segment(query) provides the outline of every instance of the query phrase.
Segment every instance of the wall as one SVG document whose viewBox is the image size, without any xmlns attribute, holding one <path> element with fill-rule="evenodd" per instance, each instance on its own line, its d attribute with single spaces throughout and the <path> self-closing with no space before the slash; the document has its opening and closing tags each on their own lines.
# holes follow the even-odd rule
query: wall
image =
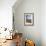
<svg viewBox="0 0 46 46">
<path fill-rule="evenodd" d="M 12 29 L 12 7 L 16 1 L 17 0 L 0 0 L 0 27 L 8 27 L 6 28 Z"/>
<path fill-rule="evenodd" d="M 17 32 L 22 32 L 23 34 L 23 36 L 26 40 L 26 38 L 29 39 L 34 40 L 36 45 L 37 46 L 41 46 L 41 0 L 23 0 L 23 2 L 21 2 L 21 4 L 14 10 L 14 14 L 15 18 L 14 17 L 15 21 L 15 28 L 19 31 Z M 34 25 L 32 26 L 24 26 L 24 13 L 31 13 L 34 12 Z"/>
<path fill-rule="evenodd" d="M 42 46 L 46 46 L 46 0 L 42 0 L 41 3 L 41 37 L 42 39 L 41 38 L 42 42 Z"/>
</svg>

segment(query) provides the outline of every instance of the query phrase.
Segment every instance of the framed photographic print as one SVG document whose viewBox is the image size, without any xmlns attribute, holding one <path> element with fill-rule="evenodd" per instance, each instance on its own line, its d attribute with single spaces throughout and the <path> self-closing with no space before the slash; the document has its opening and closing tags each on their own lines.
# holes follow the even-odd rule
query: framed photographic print
<svg viewBox="0 0 46 46">
<path fill-rule="evenodd" d="M 34 13 L 24 13 L 24 25 L 27 26 L 32 26 L 34 23 Z"/>
</svg>

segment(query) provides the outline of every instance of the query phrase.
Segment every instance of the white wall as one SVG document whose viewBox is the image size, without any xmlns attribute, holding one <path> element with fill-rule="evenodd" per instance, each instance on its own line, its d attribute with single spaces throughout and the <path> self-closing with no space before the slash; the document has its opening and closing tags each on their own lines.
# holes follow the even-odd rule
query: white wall
<svg viewBox="0 0 46 46">
<path fill-rule="evenodd" d="M 12 28 L 12 7 L 16 1 L 17 0 L 0 0 L 0 27 L 6 27 L 10 29 Z"/>
<path fill-rule="evenodd" d="M 42 46 L 46 46 L 46 0 L 42 0 L 41 3 L 41 34 L 42 42 Z"/>
<path fill-rule="evenodd" d="M 39 0 L 23 0 L 23 2 L 16 8 L 14 13 L 15 17 L 15 28 L 19 31 L 17 32 L 22 32 L 24 34 L 24 38 L 28 37 L 26 38 L 31 39 L 35 41 L 36 46 L 41 46 L 41 1 Z M 24 26 L 24 13 L 31 13 L 34 12 L 34 25 L 32 26 Z"/>
</svg>

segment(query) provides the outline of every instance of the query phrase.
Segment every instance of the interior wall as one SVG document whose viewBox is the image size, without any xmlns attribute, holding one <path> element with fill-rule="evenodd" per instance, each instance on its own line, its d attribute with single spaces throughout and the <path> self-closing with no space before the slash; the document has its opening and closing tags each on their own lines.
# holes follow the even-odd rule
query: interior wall
<svg viewBox="0 0 46 46">
<path fill-rule="evenodd" d="M 42 0 L 41 3 L 41 37 L 42 39 L 41 38 L 42 42 L 42 46 L 46 46 L 46 0 Z"/>
<path fill-rule="evenodd" d="M 0 0 L 0 27 L 7 27 L 8 29 L 12 29 L 12 7 L 16 1 L 17 0 Z"/>
<path fill-rule="evenodd" d="M 17 32 L 22 32 L 23 34 L 23 36 L 26 40 L 26 38 L 29 39 L 36 41 L 35 42 L 36 46 L 41 46 L 41 1 L 39 0 L 23 0 L 23 1 L 15 10 L 14 14 L 15 18 L 14 17 L 15 21 L 15 28 L 19 31 Z M 31 13 L 34 12 L 34 25 L 32 26 L 24 26 L 24 13 Z"/>
</svg>

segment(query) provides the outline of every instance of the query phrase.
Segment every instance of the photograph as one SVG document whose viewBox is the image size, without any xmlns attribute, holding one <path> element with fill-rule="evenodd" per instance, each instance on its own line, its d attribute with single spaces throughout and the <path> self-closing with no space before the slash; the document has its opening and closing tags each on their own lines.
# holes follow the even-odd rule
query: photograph
<svg viewBox="0 0 46 46">
<path fill-rule="evenodd" d="M 34 23 L 34 13 L 24 13 L 24 25 L 27 26 L 32 26 Z"/>
</svg>

